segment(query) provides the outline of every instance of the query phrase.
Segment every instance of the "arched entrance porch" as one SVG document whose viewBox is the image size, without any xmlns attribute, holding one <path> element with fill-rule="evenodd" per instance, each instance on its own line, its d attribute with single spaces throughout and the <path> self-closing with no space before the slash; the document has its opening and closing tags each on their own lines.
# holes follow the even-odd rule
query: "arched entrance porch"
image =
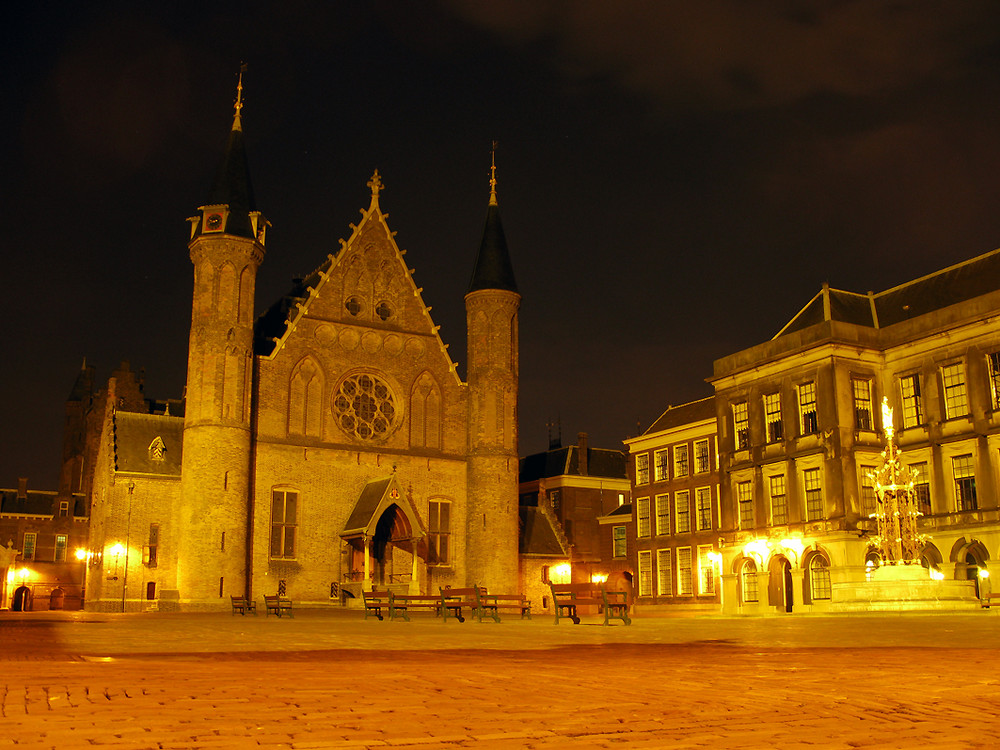
<svg viewBox="0 0 1000 750">
<path fill-rule="evenodd" d="M 794 588 L 791 564 L 787 558 L 782 555 L 776 555 L 771 558 L 768 568 L 769 572 L 769 603 L 779 612 L 792 612 L 794 605 Z"/>
<path fill-rule="evenodd" d="M 393 475 L 370 483 L 363 490 L 347 523 L 340 535 L 344 544 L 343 567 L 343 588 L 349 595 L 359 598 L 362 590 L 390 588 L 400 593 L 412 592 L 417 593 L 419 589 L 418 563 L 421 555 L 426 556 L 426 551 L 421 543 L 426 533 L 411 502 Z"/>
</svg>

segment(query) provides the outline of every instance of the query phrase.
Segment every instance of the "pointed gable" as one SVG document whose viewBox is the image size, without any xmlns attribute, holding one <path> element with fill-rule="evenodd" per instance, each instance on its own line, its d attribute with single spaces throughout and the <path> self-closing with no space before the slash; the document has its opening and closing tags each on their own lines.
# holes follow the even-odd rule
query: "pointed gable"
<svg viewBox="0 0 1000 750">
<path fill-rule="evenodd" d="M 457 382 L 457 372 L 424 301 L 404 260 L 405 252 L 399 248 L 379 203 L 379 195 L 383 186 L 377 169 L 368 184 L 372 191 L 371 204 L 357 225 L 352 224 L 350 238 L 342 241 L 338 254 L 328 256 L 311 275 L 296 282 L 291 290 L 258 319 L 255 337 L 255 352 L 262 356 L 274 359 L 292 332 L 306 320 L 314 320 L 314 335 L 325 345 L 337 340 L 350 349 L 365 345 L 366 329 L 376 332 L 385 346 L 440 352 L 444 369 L 452 371 Z"/>
</svg>

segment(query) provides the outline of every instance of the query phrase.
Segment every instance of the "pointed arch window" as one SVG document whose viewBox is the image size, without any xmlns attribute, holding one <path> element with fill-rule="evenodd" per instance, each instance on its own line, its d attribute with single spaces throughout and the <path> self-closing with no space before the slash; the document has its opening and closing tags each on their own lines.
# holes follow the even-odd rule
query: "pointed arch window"
<svg viewBox="0 0 1000 750">
<path fill-rule="evenodd" d="M 290 380 L 289 391 L 288 430 L 289 434 L 300 434 L 315 437 L 322 436 L 322 406 L 324 379 L 321 366 L 312 356 L 306 356 L 294 369 Z"/>
</svg>

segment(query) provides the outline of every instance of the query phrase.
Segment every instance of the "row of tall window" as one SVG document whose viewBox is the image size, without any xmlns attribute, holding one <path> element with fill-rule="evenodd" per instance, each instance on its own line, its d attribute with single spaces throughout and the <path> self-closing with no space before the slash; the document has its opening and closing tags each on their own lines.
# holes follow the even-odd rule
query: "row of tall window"
<svg viewBox="0 0 1000 750">
<path fill-rule="evenodd" d="M 711 545 L 703 545 L 695 547 L 664 548 L 655 551 L 655 589 L 657 597 L 690 596 L 710 596 L 716 593 L 716 578 Z M 641 550 L 638 556 L 638 595 L 642 597 L 654 595 L 654 550 Z"/>
<path fill-rule="evenodd" d="M 707 473 L 712 471 L 710 438 L 693 441 L 693 455 L 689 443 L 682 443 L 653 452 L 653 481 L 659 482 Z M 636 454 L 636 485 L 650 483 L 649 453 Z"/>
<path fill-rule="evenodd" d="M 36 560 L 37 548 L 37 532 L 24 532 L 22 540 L 21 553 L 21 560 L 26 561 L 32 561 Z M 68 539 L 67 535 L 57 534 L 54 539 L 53 556 L 53 562 L 65 562 L 67 558 Z"/>
<path fill-rule="evenodd" d="M 696 488 L 694 491 L 684 490 L 656 495 L 651 506 L 650 498 L 638 498 L 636 502 L 637 524 L 637 537 L 642 538 L 675 534 L 686 534 L 695 531 L 712 530 L 712 491 L 710 486 Z"/>
<path fill-rule="evenodd" d="M 952 419 L 968 416 L 970 409 L 966 380 L 966 368 L 962 361 L 941 366 L 940 373 L 945 419 Z M 898 381 L 903 429 L 919 426 L 924 423 L 925 415 L 919 372 L 900 376 Z M 872 432 L 875 428 L 872 379 L 867 377 L 852 377 L 851 384 L 855 430 Z M 799 434 L 804 435 L 819 432 L 816 383 L 811 381 L 796 385 Z M 784 439 L 784 424 L 780 391 L 763 395 L 763 402 L 766 443 L 775 443 Z M 747 401 L 732 403 L 732 410 L 736 450 L 746 450 L 750 444 L 749 410 Z M 989 377 L 992 409 L 1000 409 L 1000 351 L 986 356 Z"/>
<path fill-rule="evenodd" d="M 824 510 L 822 488 L 822 470 L 818 468 L 810 468 L 802 471 L 805 508 L 805 520 L 810 521 L 821 520 L 824 516 Z M 786 475 L 767 475 L 765 483 L 770 503 L 770 524 L 775 525 L 783 525 L 788 523 L 788 497 Z M 735 488 L 738 513 L 739 529 L 753 529 L 760 525 L 756 516 L 757 510 L 754 500 L 752 480 L 737 481 Z"/>
</svg>

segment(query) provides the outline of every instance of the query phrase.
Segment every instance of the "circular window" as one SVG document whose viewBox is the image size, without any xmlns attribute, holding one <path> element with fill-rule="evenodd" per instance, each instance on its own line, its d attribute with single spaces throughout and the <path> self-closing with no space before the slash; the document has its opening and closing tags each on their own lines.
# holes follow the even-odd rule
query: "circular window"
<svg viewBox="0 0 1000 750">
<path fill-rule="evenodd" d="M 388 385 L 380 378 L 366 373 L 346 378 L 339 386 L 333 400 L 333 407 L 338 424 L 342 430 L 363 440 L 377 440 L 386 437 L 395 426 L 397 413 L 394 397 Z"/>
<path fill-rule="evenodd" d="M 350 297 L 345 303 L 345 307 L 349 313 L 353 316 L 357 316 L 360 312 L 362 308 L 360 301 L 355 297 Z"/>
<path fill-rule="evenodd" d="M 375 309 L 375 311 L 379 318 L 383 321 L 388 320 L 392 315 L 392 310 L 388 304 L 384 301 L 379 303 Z"/>
</svg>

